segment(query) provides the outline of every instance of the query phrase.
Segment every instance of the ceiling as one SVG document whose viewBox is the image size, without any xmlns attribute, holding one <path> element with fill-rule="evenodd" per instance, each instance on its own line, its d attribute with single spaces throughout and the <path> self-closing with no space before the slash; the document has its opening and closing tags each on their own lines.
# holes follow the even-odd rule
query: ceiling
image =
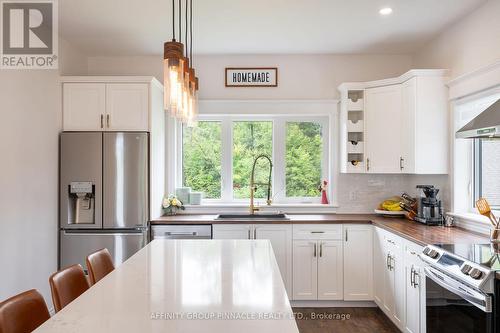
<svg viewBox="0 0 500 333">
<path fill-rule="evenodd" d="M 434 36 L 451 24 L 488 0 L 194 0 L 194 52 L 198 54 L 246 54 L 331 53 L 411 53 L 416 51 Z M 106 55 L 156 55 L 163 53 L 163 42 L 171 38 L 172 10 L 170 0 L 59 0 L 60 32 L 61 36 L 89 56 Z M 381 16 L 377 11 L 386 6 L 394 8 L 390 16 Z"/>
</svg>

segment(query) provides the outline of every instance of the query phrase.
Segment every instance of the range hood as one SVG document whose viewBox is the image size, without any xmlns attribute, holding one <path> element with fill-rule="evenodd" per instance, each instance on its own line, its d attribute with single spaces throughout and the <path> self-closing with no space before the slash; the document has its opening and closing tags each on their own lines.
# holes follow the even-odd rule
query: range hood
<svg viewBox="0 0 500 333">
<path fill-rule="evenodd" d="M 481 113 L 466 125 L 462 128 L 456 132 L 456 138 L 486 138 L 490 137 L 500 138 L 500 99 L 493 104 Z"/>
</svg>

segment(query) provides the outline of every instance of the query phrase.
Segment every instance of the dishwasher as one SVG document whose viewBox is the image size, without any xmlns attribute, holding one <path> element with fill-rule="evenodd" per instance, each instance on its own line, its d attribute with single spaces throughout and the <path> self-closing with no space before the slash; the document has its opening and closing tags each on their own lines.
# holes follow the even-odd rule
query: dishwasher
<svg viewBox="0 0 500 333">
<path fill-rule="evenodd" d="M 151 240 L 158 239 L 212 239 L 212 225 L 153 225 L 151 228 Z"/>
</svg>

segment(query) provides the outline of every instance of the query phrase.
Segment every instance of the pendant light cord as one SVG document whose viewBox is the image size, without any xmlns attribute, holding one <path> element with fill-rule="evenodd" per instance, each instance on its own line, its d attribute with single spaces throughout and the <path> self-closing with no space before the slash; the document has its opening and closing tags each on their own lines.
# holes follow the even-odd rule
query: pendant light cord
<svg viewBox="0 0 500 333">
<path fill-rule="evenodd" d="M 189 45 L 190 54 L 191 68 L 194 68 L 194 66 L 192 54 L 192 50 L 193 34 L 193 18 L 192 20 L 193 15 L 193 11 L 192 0 L 188 0 L 190 1 L 190 47 Z"/>
<path fill-rule="evenodd" d="M 185 3 L 185 36 L 186 52 L 186 56 L 190 57 L 189 56 L 189 51 L 188 46 L 189 48 L 188 39 L 188 0 L 186 0 Z"/>
<path fill-rule="evenodd" d="M 182 4 L 181 0 L 178 1 L 179 7 L 178 15 L 179 21 L 179 36 L 181 43 L 182 41 L 182 14 L 181 16 L 182 8 Z"/>
<path fill-rule="evenodd" d="M 175 35 L 176 37 L 175 32 L 175 0 L 172 0 L 172 29 L 173 37 L 173 41 L 175 41 Z"/>
</svg>

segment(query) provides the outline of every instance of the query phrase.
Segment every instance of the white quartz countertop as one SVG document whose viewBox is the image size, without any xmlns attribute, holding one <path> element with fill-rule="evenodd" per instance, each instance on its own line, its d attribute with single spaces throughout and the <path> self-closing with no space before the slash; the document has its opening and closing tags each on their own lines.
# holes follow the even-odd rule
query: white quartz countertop
<svg viewBox="0 0 500 333">
<path fill-rule="evenodd" d="M 122 332 L 219 332 L 299 333 L 270 242 L 266 240 L 155 240 L 140 251 L 41 326 L 34 332 Z"/>
</svg>

